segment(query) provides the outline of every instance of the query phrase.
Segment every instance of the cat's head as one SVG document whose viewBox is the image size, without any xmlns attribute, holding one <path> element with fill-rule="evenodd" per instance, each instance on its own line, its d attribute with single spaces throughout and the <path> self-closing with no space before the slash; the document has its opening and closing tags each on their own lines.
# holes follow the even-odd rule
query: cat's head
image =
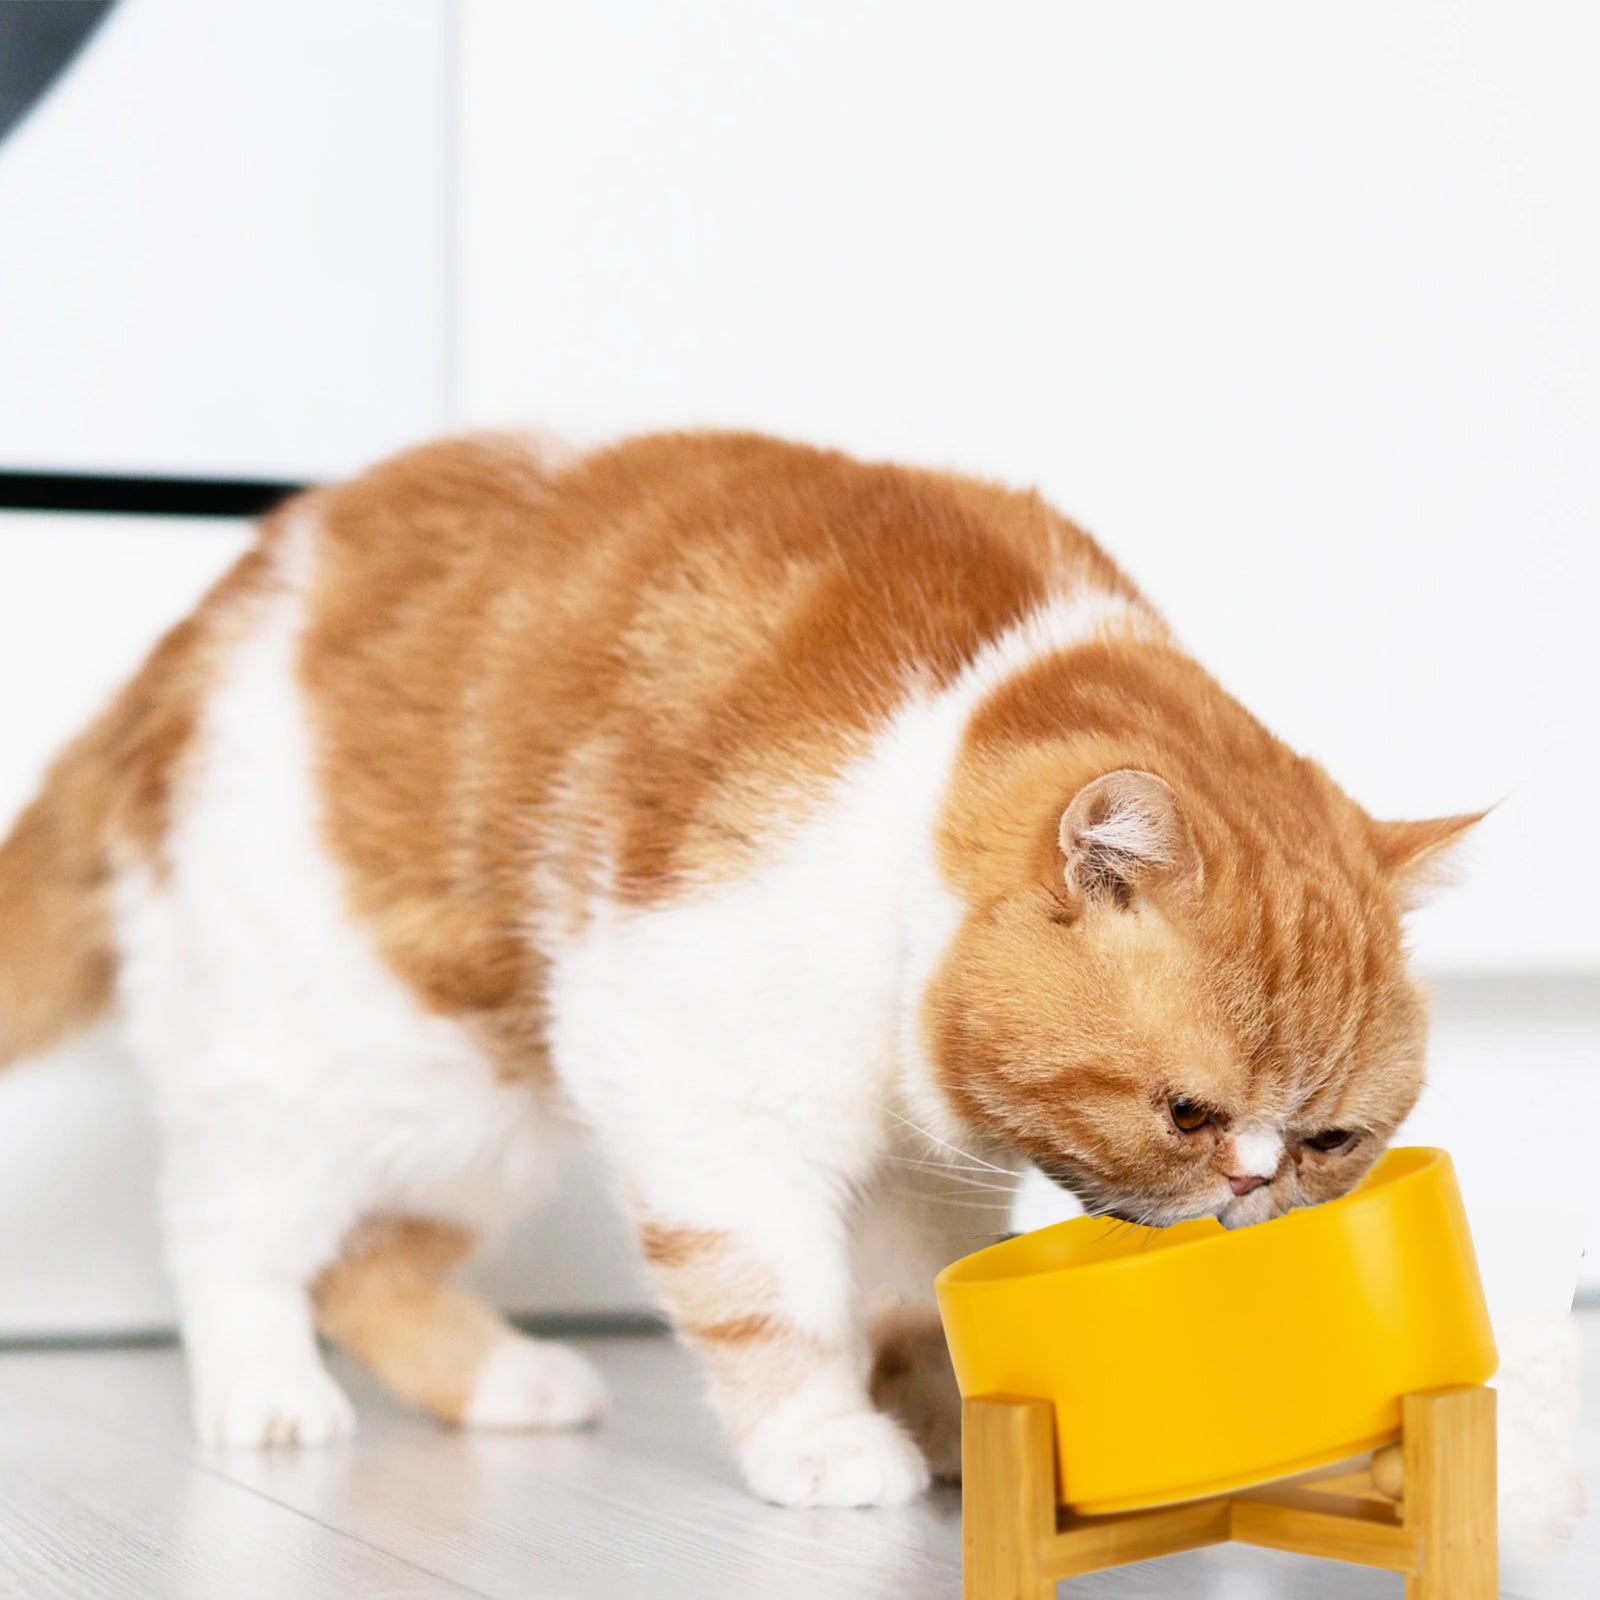
<svg viewBox="0 0 1600 1600">
<path fill-rule="evenodd" d="M 1476 817 L 1388 825 L 1371 820 L 1314 765 L 1286 755 L 1268 780 L 1225 772 L 1202 787 L 1146 770 L 1111 769 L 1049 801 L 1055 763 L 1041 755 L 1034 772 L 1002 786 L 1012 848 L 992 853 L 1013 866 L 970 902 L 928 998 L 927 1031 L 941 1087 L 964 1123 L 1027 1156 L 1096 1211 L 1157 1225 L 1210 1214 L 1235 1227 L 1343 1195 L 1380 1153 L 1416 1100 L 1423 1080 L 1426 1005 L 1406 970 L 1400 918 L 1419 879 Z"/>
</svg>

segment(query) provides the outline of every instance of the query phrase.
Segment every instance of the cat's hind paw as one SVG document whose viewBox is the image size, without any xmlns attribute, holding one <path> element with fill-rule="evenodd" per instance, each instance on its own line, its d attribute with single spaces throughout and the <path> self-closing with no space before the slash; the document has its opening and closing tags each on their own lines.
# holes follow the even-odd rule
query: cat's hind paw
<svg viewBox="0 0 1600 1600">
<path fill-rule="evenodd" d="M 503 1430 L 570 1429 L 593 1425 L 604 1416 L 608 1403 L 607 1388 L 597 1369 L 582 1355 L 564 1345 L 517 1337 L 506 1339 L 487 1355 L 475 1382 L 472 1398 L 461 1419 L 465 1427 Z"/>
<path fill-rule="evenodd" d="M 746 1479 L 755 1492 L 772 1503 L 789 1506 L 883 1506 L 907 1503 L 926 1490 L 931 1477 L 921 1451 L 893 1420 L 877 1412 L 866 1410 L 797 1425 L 776 1420 L 756 1432 L 741 1454 Z"/>
</svg>

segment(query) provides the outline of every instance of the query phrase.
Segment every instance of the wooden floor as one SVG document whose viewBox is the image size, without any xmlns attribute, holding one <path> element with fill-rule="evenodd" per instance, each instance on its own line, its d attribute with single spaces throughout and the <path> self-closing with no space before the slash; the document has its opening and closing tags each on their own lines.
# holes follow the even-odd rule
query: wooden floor
<svg viewBox="0 0 1600 1600">
<path fill-rule="evenodd" d="M 617 1335 L 580 1341 L 611 1376 L 616 1414 L 601 1432 L 570 1437 L 474 1436 L 442 1431 L 402 1410 L 351 1368 L 339 1368 L 362 1417 L 355 1443 L 319 1451 L 256 1454 L 201 1451 L 187 1436 L 179 1355 L 170 1348 L 0 1352 L 0 1595 L 46 1600 L 310 1600 L 331 1597 L 465 1596 L 640 1600 L 950 1600 L 959 1594 L 959 1495 L 947 1489 L 917 1507 L 888 1511 L 780 1511 L 753 1502 L 739 1486 L 699 1402 L 693 1367 L 665 1338 Z M 1386 1575 L 1228 1546 L 1076 1581 L 1062 1596 L 1217 1597 L 1229 1600 L 1400 1600 L 1401 1582 Z M 1587 1600 L 1600 1594 L 1600 1543 L 1588 1525 L 1553 1564 L 1509 1581 L 1505 1594 Z M 1589 1483 L 1600 1484 L 1600 1410 L 1589 1400 L 1585 1416 Z M 1591 1376 L 1600 1368 L 1600 1310 L 1583 1313 Z"/>
</svg>

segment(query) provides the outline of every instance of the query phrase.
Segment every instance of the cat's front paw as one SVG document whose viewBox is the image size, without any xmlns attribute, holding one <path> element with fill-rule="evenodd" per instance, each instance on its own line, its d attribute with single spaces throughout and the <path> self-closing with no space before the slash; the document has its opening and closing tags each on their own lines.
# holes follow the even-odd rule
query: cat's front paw
<svg viewBox="0 0 1600 1600">
<path fill-rule="evenodd" d="M 196 1436 L 204 1444 L 241 1448 L 260 1448 L 279 1445 L 320 1445 L 348 1438 L 354 1432 L 354 1411 L 344 1393 L 319 1364 L 283 1362 L 247 1367 L 198 1383 L 194 1398 L 193 1419 Z"/>
<path fill-rule="evenodd" d="M 879 1506 L 905 1504 L 928 1488 L 930 1473 L 921 1451 L 894 1421 L 878 1412 L 863 1411 L 801 1423 L 779 1417 L 759 1428 L 741 1453 L 742 1468 L 752 1489 L 765 1500 L 785 1506 Z"/>
</svg>

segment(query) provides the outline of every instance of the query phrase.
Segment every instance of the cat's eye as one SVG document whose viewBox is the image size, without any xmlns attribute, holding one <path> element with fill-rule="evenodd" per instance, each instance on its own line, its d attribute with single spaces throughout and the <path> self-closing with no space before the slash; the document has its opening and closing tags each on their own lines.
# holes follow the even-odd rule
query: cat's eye
<svg viewBox="0 0 1600 1600">
<path fill-rule="evenodd" d="M 1182 1096 L 1169 1097 L 1168 1105 L 1169 1115 L 1175 1127 L 1184 1132 L 1194 1132 L 1204 1127 L 1211 1119 L 1211 1112 L 1199 1103 Z"/>
<path fill-rule="evenodd" d="M 1343 1148 L 1352 1142 L 1356 1136 L 1352 1131 L 1341 1129 L 1330 1129 L 1306 1138 L 1303 1142 L 1310 1149 L 1323 1153 L 1331 1153 Z"/>
</svg>

